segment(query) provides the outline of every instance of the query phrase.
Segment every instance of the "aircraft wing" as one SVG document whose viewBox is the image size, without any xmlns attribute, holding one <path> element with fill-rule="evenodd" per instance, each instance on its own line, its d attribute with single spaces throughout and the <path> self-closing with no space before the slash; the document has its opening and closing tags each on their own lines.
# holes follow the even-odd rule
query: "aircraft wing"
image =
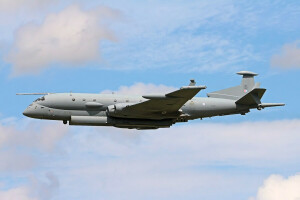
<svg viewBox="0 0 300 200">
<path fill-rule="evenodd" d="M 186 86 L 179 89 L 173 92 L 162 95 L 145 95 L 142 97 L 149 100 L 139 103 L 127 106 L 123 109 L 124 113 L 128 113 L 128 117 L 136 116 L 138 118 L 158 119 L 173 118 L 178 117 L 180 114 L 179 110 L 186 102 L 194 97 L 201 89 L 205 89 L 207 86 Z"/>
</svg>

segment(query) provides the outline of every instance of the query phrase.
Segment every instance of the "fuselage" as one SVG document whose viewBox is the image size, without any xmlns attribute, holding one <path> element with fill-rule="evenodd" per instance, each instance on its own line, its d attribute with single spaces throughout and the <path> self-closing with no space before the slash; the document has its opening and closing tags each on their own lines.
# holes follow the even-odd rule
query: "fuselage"
<svg viewBox="0 0 300 200">
<path fill-rule="evenodd" d="M 194 97 L 199 91 L 206 88 L 206 86 L 196 86 L 195 80 L 191 80 L 189 86 L 184 86 L 177 90 L 166 94 L 147 94 L 142 96 L 134 95 L 100 94 L 72 93 L 58 93 L 48 94 L 36 100 L 24 111 L 24 115 L 32 118 L 54 120 L 61 120 L 64 124 L 75 125 L 102 126 L 112 126 L 122 128 L 147 129 L 167 128 L 178 122 L 186 122 L 194 119 L 235 114 L 239 114 L 244 115 L 252 109 L 256 108 L 260 110 L 267 107 L 284 106 L 284 103 L 262 103 L 261 99 L 267 89 L 260 87 L 260 83 L 255 83 L 254 78 L 257 74 L 253 72 L 245 71 L 241 71 L 236 74 L 243 76 L 241 83 L 239 85 L 208 93 L 206 98 Z"/>
<path fill-rule="evenodd" d="M 133 95 L 101 94 L 71 93 L 56 93 L 54 94 L 49 94 L 35 100 L 23 113 L 25 115 L 32 118 L 55 120 L 62 120 L 65 124 L 68 120 L 71 125 L 86 125 L 109 126 L 113 126 L 125 128 L 159 128 L 160 120 L 162 123 L 162 127 L 168 127 L 177 122 L 184 122 L 193 119 L 234 114 L 243 114 L 249 111 L 248 107 L 237 105 L 234 100 L 215 98 L 207 98 L 195 97 L 185 103 L 180 110 L 181 114 L 176 116 L 172 116 L 166 119 L 154 119 L 145 117 L 136 119 L 128 117 L 124 118 L 110 117 L 107 111 L 110 105 L 122 104 L 134 104 L 149 101 L 141 96 Z M 153 126 L 150 124 L 157 124 Z"/>
</svg>

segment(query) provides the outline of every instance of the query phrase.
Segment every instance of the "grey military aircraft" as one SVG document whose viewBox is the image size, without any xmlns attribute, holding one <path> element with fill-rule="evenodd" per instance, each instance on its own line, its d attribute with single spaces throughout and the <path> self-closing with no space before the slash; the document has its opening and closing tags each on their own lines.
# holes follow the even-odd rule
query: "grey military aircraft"
<svg viewBox="0 0 300 200">
<path fill-rule="evenodd" d="M 30 94 L 45 95 L 35 100 L 23 113 L 24 115 L 32 118 L 52 120 L 61 120 L 64 124 L 75 125 L 100 126 L 112 126 L 120 128 L 139 129 L 150 129 L 167 128 L 178 122 L 186 122 L 194 119 L 237 114 L 245 115 L 252 109 L 256 109 L 260 110 L 267 107 L 282 106 L 286 104 L 280 103 L 262 103 L 261 99 L 267 89 L 260 88 L 260 84 L 254 82 L 254 76 L 259 74 L 247 71 L 241 71 L 236 73 L 243 76 L 241 84 L 237 86 L 209 93 L 206 98 L 194 97 L 199 91 L 206 88 L 206 86 L 196 86 L 195 80 L 191 80 L 189 86 L 184 86 L 177 90 L 166 94 L 147 94 L 140 96 L 109 94 L 62 93 L 32 93 Z"/>
</svg>

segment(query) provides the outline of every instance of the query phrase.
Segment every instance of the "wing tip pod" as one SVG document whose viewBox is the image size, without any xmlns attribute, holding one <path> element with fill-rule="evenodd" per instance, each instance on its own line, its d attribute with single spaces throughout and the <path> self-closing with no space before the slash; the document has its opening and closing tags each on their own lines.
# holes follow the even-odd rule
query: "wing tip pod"
<svg viewBox="0 0 300 200">
<path fill-rule="evenodd" d="M 205 89 L 208 88 L 204 85 L 198 86 L 194 86 L 188 85 L 190 86 L 183 86 L 179 89 Z"/>
</svg>

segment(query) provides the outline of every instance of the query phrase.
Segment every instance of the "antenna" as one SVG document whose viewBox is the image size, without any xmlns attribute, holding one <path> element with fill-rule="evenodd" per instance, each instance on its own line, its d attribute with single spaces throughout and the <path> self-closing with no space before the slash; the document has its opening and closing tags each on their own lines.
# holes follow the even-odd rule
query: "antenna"
<svg viewBox="0 0 300 200">
<path fill-rule="evenodd" d="M 45 95 L 52 94 L 54 93 L 18 93 L 15 95 Z"/>
<path fill-rule="evenodd" d="M 195 86 L 196 84 L 195 80 L 193 79 L 191 79 L 190 82 L 189 86 Z"/>
</svg>

